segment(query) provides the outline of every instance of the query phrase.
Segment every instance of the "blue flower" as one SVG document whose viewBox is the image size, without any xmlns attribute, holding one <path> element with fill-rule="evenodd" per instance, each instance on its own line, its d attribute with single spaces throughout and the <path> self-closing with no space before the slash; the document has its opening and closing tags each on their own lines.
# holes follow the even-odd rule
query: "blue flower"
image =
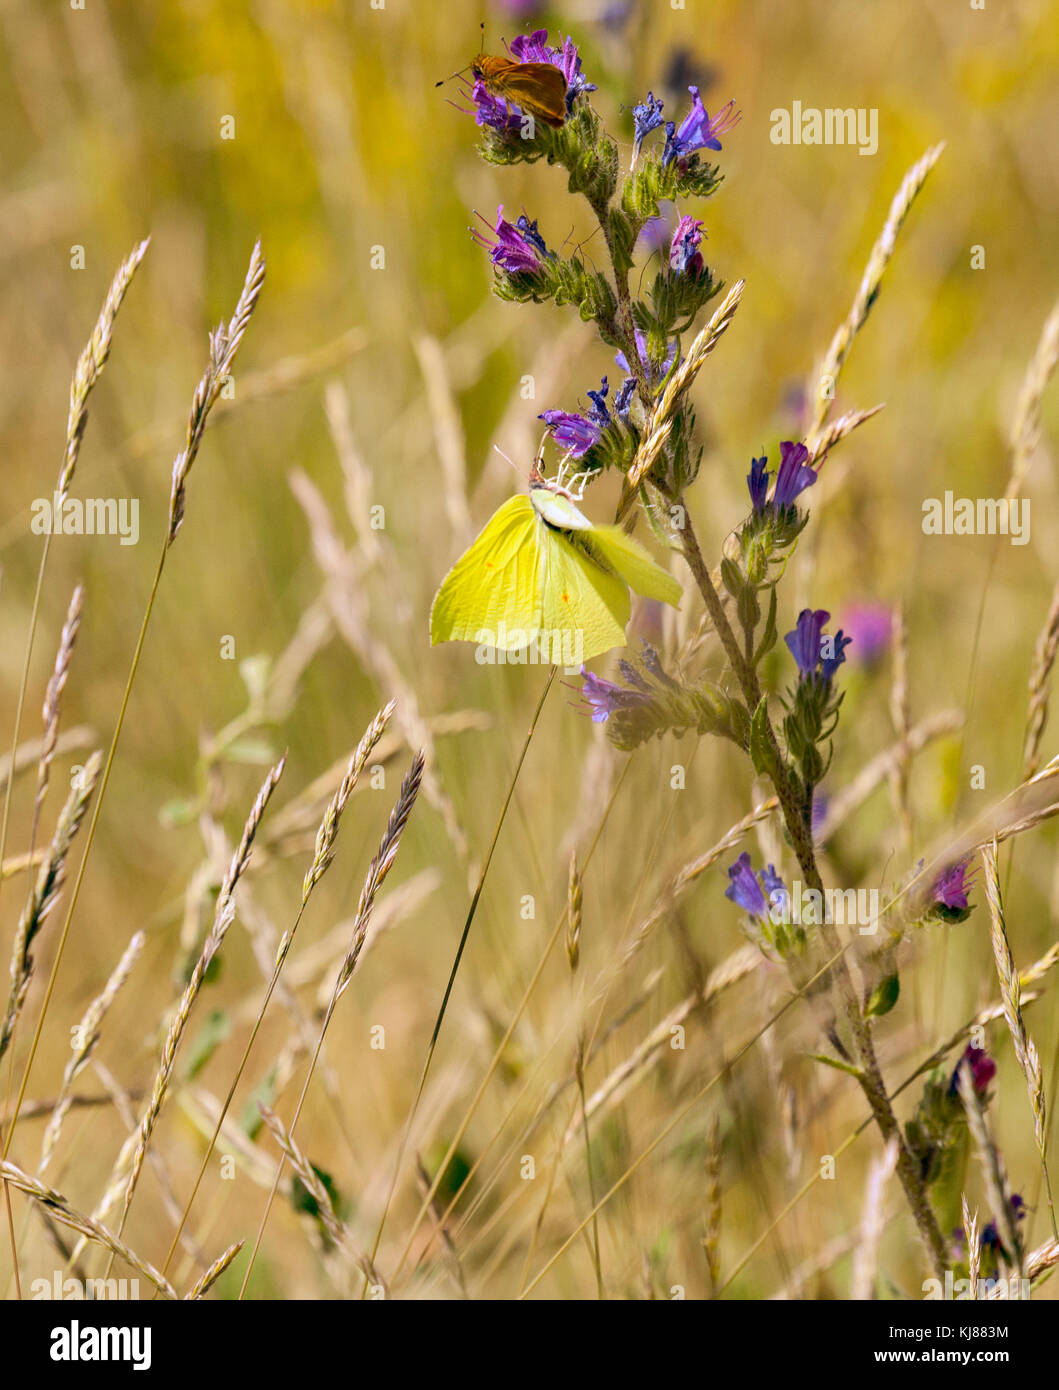
<svg viewBox="0 0 1059 1390">
<path fill-rule="evenodd" d="M 771 906 L 778 905 L 777 899 L 780 894 L 785 898 L 787 894 L 786 886 L 770 864 L 766 870 L 754 874 L 749 853 L 744 851 L 728 870 L 730 883 L 724 895 L 754 917 L 762 919 L 767 917 Z"/>
<path fill-rule="evenodd" d="M 631 402 L 636 386 L 635 377 L 626 377 L 620 389 L 614 399 L 614 411 L 625 424 L 629 424 L 629 413 Z"/>
<path fill-rule="evenodd" d="M 785 640 L 798 666 L 801 680 L 807 681 L 819 678 L 826 684 L 833 679 L 838 667 L 845 659 L 844 650 L 851 640 L 840 631 L 832 637 L 826 637 L 823 633 L 823 626 L 829 621 L 830 615 L 827 611 L 803 609 L 799 615 L 795 630 L 785 635 Z M 829 647 L 829 654 L 824 654 Z"/>
<path fill-rule="evenodd" d="M 769 482 L 769 475 L 767 469 L 767 456 L 752 459 L 751 470 L 746 479 L 754 513 L 762 513 L 765 509 Z"/>
<path fill-rule="evenodd" d="M 683 159 L 699 149 L 708 148 L 715 151 L 723 149 L 718 136 L 725 134 L 737 124 L 741 116 L 739 112 L 733 113 L 735 101 L 731 101 L 711 118 L 703 105 L 698 87 L 693 85 L 688 88 L 692 98 L 691 110 L 678 129 L 673 122 L 666 122 L 667 137 L 663 157 L 663 165 L 668 166 L 675 159 Z"/>
<path fill-rule="evenodd" d="M 778 518 L 791 508 L 802 491 L 815 484 L 818 475 L 808 463 L 809 454 L 805 444 L 783 441 L 780 445 L 781 462 L 776 474 L 771 510 Z M 751 473 L 746 477 L 754 513 L 759 515 L 768 510 L 767 500 L 770 478 L 767 469 L 767 457 L 752 460 Z"/>
<path fill-rule="evenodd" d="M 633 164 L 638 157 L 642 143 L 646 135 L 663 124 L 662 112 L 663 108 L 663 100 L 654 98 L 653 92 L 649 92 L 646 101 L 633 107 L 634 133 Z"/>
</svg>

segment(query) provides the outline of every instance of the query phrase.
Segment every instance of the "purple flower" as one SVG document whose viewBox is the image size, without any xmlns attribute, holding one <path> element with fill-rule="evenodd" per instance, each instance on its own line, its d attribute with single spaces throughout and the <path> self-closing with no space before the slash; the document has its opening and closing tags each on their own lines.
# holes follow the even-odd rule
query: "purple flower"
<svg viewBox="0 0 1059 1390">
<path fill-rule="evenodd" d="M 850 631 L 858 659 L 866 665 L 872 665 L 885 654 L 892 636 L 893 614 L 889 607 L 880 603 L 867 602 L 852 604 L 845 610 L 843 626 Z"/>
<path fill-rule="evenodd" d="M 549 409 L 538 416 L 552 432 L 555 442 L 565 451 L 575 458 L 580 458 L 599 442 L 600 430 L 598 426 L 580 414 Z"/>
<path fill-rule="evenodd" d="M 590 705 L 592 722 L 601 724 L 606 722 L 610 715 L 617 711 L 645 703 L 651 698 L 647 690 L 631 689 L 609 681 L 590 672 L 582 664 L 581 673 L 584 683 L 581 689 L 582 698 Z"/>
<path fill-rule="evenodd" d="M 528 35 L 518 35 L 509 46 L 509 52 L 516 62 L 542 62 L 558 67 L 562 72 L 567 85 L 566 108 L 569 113 L 578 94 L 597 90 L 596 84 L 589 83 L 581 71 L 582 61 L 572 38 L 568 36 L 558 49 L 547 45 L 547 29 L 539 29 Z"/>
<path fill-rule="evenodd" d="M 671 242 L 669 257 L 670 270 L 676 273 L 697 278 L 703 274 L 704 264 L 699 248 L 704 235 L 702 222 L 688 216 L 683 216 L 680 220 Z"/>
<path fill-rule="evenodd" d="M 756 514 L 763 512 L 765 508 L 769 482 L 769 476 L 767 470 L 767 456 L 752 459 L 751 470 L 746 479 L 752 503 L 753 510 Z"/>
<path fill-rule="evenodd" d="M 788 890 L 771 863 L 766 870 L 754 874 L 749 853 L 744 851 L 728 870 L 730 883 L 724 895 L 752 916 L 763 919 L 768 915 L 770 908 L 776 900 L 776 895 L 786 896 Z"/>
<path fill-rule="evenodd" d="M 601 388 L 596 391 L 590 390 L 586 393 L 593 403 L 593 407 L 589 414 L 589 418 L 602 430 L 611 424 L 612 418 L 605 402 L 609 389 L 607 377 L 605 375 L 601 380 Z"/>
<path fill-rule="evenodd" d="M 642 143 L 646 135 L 663 124 L 662 112 L 663 108 L 663 100 L 654 98 L 653 92 L 649 91 L 646 101 L 633 107 L 634 133 L 633 164 L 638 157 Z"/>
<path fill-rule="evenodd" d="M 493 95 L 479 77 L 474 81 L 471 91 L 471 98 L 474 104 L 476 125 L 486 126 L 498 131 L 520 129 L 523 119 L 518 112 L 509 108 L 505 101 Z"/>
<path fill-rule="evenodd" d="M 503 205 L 498 208 L 495 230 L 491 229 L 496 239 L 492 241 L 477 229 L 472 229 L 472 235 L 479 245 L 489 250 L 491 259 L 494 265 L 513 275 L 525 273 L 536 274 L 548 250 L 537 229 L 536 221 L 531 223 L 522 215 L 514 226 L 503 218 Z"/>
<path fill-rule="evenodd" d="M 753 872 L 749 853 L 744 851 L 728 870 L 730 885 L 725 891 L 725 896 L 742 908 L 752 916 L 765 918 L 768 908 L 768 903 L 759 880 Z"/>
<path fill-rule="evenodd" d="M 809 456 L 806 445 L 784 440 L 780 445 L 781 461 L 777 474 L 773 502 L 776 511 L 781 512 L 792 506 L 800 493 L 817 481 L 817 474 L 807 463 Z"/>
<path fill-rule="evenodd" d="M 676 339 L 668 346 L 666 359 L 660 362 L 653 361 L 649 355 L 646 337 L 638 328 L 635 332 L 635 340 L 640 363 L 648 379 L 648 383 L 653 386 L 660 384 L 667 374 L 675 360 L 677 347 Z M 616 356 L 616 363 L 624 371 L 631 374 L 632 370 L 624 353 L 620 351 Z"/>
<path fill-rule="evenodd" d="M 630 376 L 625 379 L 614 400 L 614 411 L 624 423 L 629 424 L 629 413 L 631 402 L 636 386 L 635 378 Z"/>
<path fill-rule="evenodd" d="M 711 118 L 703 105 L 698 86 L 691 85 L 688 89 L 692 97 L 692 108 L 678 129 L 673 122 L 666 122 L 667 137 L 663 157 L 663 165 L 668 166 L 675 159 L 683 159 L 699 149 L 708 148 L 715 151 L 723 149 L 719 137 L 725 134 L 738 123 L 742 113 L 733 113 L 734 101 L 731 101 Z"/>
<path fill-rule="evenodd" d="M 969 912 L 968 893 L 972 885 L 973 874 L 968 876 L 969 859 L 965 858 L 949 868 L 938 877 L 933 886 L 933 898 L 936 906 L 951 913 L 965 914 Z"/>
<path fill-rule="evenodd" d="M 808 450 L 804 444 L 784 440 L 780 445 L 781 462 L 777 471 L 772 501 L 773 514 L 780 516 L 791 508 L 802 491 L 815 484 L 817 477 L 815 470 L 807 464 Z M 752 460 L 751 473 L 746 477 L 754 512 L 760 515 L 767 511 L 767 498 L 770 478 L 767 469 L 767 457 Z"/>
<path fill-rule="evenodd" d="M 830 682 L 839 667 L 845 660 L 844 650 L 851 640 L 840 631 L 832 637 L 824 636 L 823 627 L 830 619 L 828 611 L 803 609 L 799 615 L 795 630 L 785 635 L 785 640 L 798 666 L 801 680 L 811 680 L 819 676 L 825 682 Z M 823 654 L 829 646 L 830 654 Z"/>
<path fill-rule="evenodd" d="M 606 403 L 609 388 L 607 378 L 603 376 L 599 390 L 590 390 L 586 393 L 593 405 L 586 415 L 558 410 L 548 410 L 538 416 L 550 429 L 557 444 L 576 458 L 580 458 L 599 442 L 602 432 L 614 422 Z M 615 407 L 619 407 L 619 400 L 615 400 Z"/>
<path fill-rule="evenodd" d="M 974 1092 L 980 1097 L 984 1096 L 997 1070 L 995 1062 L 988 1055 L 985 1050 L 969 1043 L 953 1071 L 949 1089 L 949 1096 L 958 1095 L 958 1079 L 961 1068 L 965 1066 L 970 1068 Z"/>
</svg>

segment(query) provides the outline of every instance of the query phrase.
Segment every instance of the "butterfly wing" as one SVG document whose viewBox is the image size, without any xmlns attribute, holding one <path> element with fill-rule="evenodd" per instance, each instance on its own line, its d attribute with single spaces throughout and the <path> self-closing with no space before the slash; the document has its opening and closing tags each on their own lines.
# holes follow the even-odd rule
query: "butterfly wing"
<svg viewBox="0 0 1059 1390">
<path fill-rule="evenodd" d="M 523 110 L 542 120 L 548 125 L 556 128 L 562 126 L 566 119 L 566 80 L 561 70 L 552 64 L 540 62 L 513 63 L 490 76 L 483 74 L 483 79 L 496 95 L 519 106 Z"/>
<path fill-rule="evenodd" d="M 541 567 L 537 516 L 528 496 L 514 496 L 497 510 L 474 542 L 445 577 L 435 597 L 430 616 L 431 644 L 454 640 L 486 642 L 503 650 L 517 650 L 529 644 L 540 626 Z"/>
<path fill-rule="evenodd" d="M 613 525 L 594 526 L 585 537 L 585 543 L 637 593 L 649 598 L 659 599 L 679 608 L 682 591 L 676 579 L 653 561 L 647 551 L 619 526 Z"/>
<path fill-rule="evenodd" d="M 542 573 L 540 628 L 544 634 L 565 633 L 580 634 L 582 661 L 626 643 L 625 628 L 630 616 L 630 600 L 626 584 L 615 574 L 601 567 L 577 540 L 541 521 Z"/>
</svg>

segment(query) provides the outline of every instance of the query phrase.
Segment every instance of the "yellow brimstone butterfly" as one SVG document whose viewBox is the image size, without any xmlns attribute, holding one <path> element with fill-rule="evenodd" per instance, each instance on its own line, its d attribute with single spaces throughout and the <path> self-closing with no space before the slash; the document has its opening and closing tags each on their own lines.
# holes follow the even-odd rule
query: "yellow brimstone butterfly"
<svg viewBox="0 0 1059 1390">
<path fill-rule="evenodd" d="M 430 615 L 431 644 L 454 640 L 469 641 L 515 652 L 534 643 L 554 645 L 562 634 L 574 636 L 580 661 L 626 643 L 625 630 L 630 614 L 630 587 L 641 595 L 679 606 L 682 590 L 675 578 L 660 567 L 619 525 L 593 525 L 567 492 L 545 481 L 534 468 L 529 495 L 512 497 L 495 512 L 477 539 L 451 569 L 436 594 Z"/>
</svg>

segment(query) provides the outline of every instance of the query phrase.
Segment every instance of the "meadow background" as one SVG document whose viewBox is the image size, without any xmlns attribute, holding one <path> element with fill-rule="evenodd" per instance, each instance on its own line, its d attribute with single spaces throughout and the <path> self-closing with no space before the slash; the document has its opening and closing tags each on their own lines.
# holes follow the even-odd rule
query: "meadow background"
<svg viewBox="0 0 1059 1390">
<path fill-rule="evenodd" d="M 1032 543 L 922 535 L 924 497 L 1004 495 L 1019 388 L 1058 293 L 1059 151 L 1054 143 L 1059 7 L 1041 0 L 1000 3 L 708 0 L 543 7 L 259 1 L 70 6 L 10 0 L 0 6 L 1 277 L 0 737 L 9 742 L 41 542 L 28 531 L 31 500 L 50 494 L 62 455 L 69 378 L 118 263 L 147 234 L 152 242 L 117 321 L 111 360 L 91 399 L 75 494 L 140 498 L 140 542 L 64 537 L 52 546 L 23 737 L 39 737 L 38 711 L 72 586 L 85 582 L 85 613 L 63 702 L 63 729 L 86 731 L 60 755 L 43 827 L 49 836 L 71 767 L 110 737 L 166 522 L 170 474 L 213 325 L 232 311 L 255 237 L 269 261 L 266 287 L 189 483 L 186 521 L 169 558 L 29 1092 L 31 1102 L 56 1094 L 73 1027 L 138 929 L 147 942 L 78 1091 L 128 1090 L 138 1112 L 209 896 L 203 844 L 219 825 L 235 840 L 269 762 L 290 750 L 247 882 L 256 911 L 280 933 L 293 922 L 321 808 L 312 783 L 345 759 L 380 705 L 398 699 L 384 789 L 362 784 L 343 819 L 336 861 L 311 902 L 287 969 L 306 1017 L 337 967 L 360 888 L 412 752 L 428 730 L 430 773 L 378 908 L 384 924 L 338 1009 L 297 1133 L 360 1243 L 370 1248 L 470 897 L 546 673 L 476 666 L 470 646 L 428 647 L 428 606 L 443 573 L 517 481 L 492 445 L 527 467 L 546 407 L 571 409 L 613 364 L 576 314 L 494 300 L 487 258 L 467 234 L 475 213 L 535 216 L 550 245 L 585 241 L 592 226 L 555 168 L 492 169 L 474 154 L 475 128 L 433 84 L 473 57 L 484 17 L 489 52 L 528 23 L 573 33 L 627 163 L 633 105 L 651 87 L 674 116 L 694 80 L 711 112 L 733 96 L 744 116 L 718 157 L 725 183 L 703 211 L 714 274 L 748 283 L 737 318 L 694 387 L 705 460 L 691 497 L 703 549 L 712 559 L 745 511 L 749 458 L 799 434 L 806 384 L 851 300 L 900 178 L 930 145 L 945 142 L 840 381 L 836 411 L 887 403 L 828 464 L 780 611 L 782 633 L 805 603 L 843 617 L 856 604 L 906 605 L 912 723 L 938 715 L 946 729 L 914 760 L 910 856 L 884 782 L 845 818 L 825 854 L 826 879 L 877 887 L 1019 780 L 1033 646 L 1050 606 L 1059 536 L 1054 388 L 1023 495 L 1032 499 Z M 520 1018 L 465 1132 L 443 1193 L 481 1158 L 441 1242 L 417 1233 L 395 1295 L 515 1298 L 592 1208 L 582 1134 L 553 1156 L 570 1119 L 578 1029 L 600 1030 L 584 1079 L 590 1096 L 743 942 L 720 859 L 627 951 L 661 892 L 762 798 L 731 748 L 686 737 L 618 755 L 558 681 L 545 703 L 488 876 L 379 1249 L 379 1272 L 392 1274 L 419 1206 L 414 1155 L 434 1172 L 516 1012 Z M 684 1018 L 684 1050 L 661 1043 L 591 1118 L 592 1189 L 597 1200 L 689 1106 L 599 1214 L 600 1265 L 610 1297 L 709 1296 L 704 1236 L 713 1224 L 725 1297 L 846 1297 L 876 1135 L 869 1131 L 781 1217 L 784 1207 L 865 1116 L 853 1083 L 805 1058 L 818 1041 L 797 1007 L 724 1071 L 786 999 L 783 975 L 760 966 Z M 241 916 L 201 997 L 152 1148 L 182 1206 L 199 1165 L 210 1096 L 224 1095 L 265 985 Z M 920 932 L 902 951 L 902 1001 L 878 1029 L 881 1065 L 894 1085 L 998 992 L 982 889 L 969 922 Z M 332 1298 L 342 1286 L 313 1218 L 282 1199 L 273 1211 L 248 1292 L 255 1297 Z M 214 1159 L 188 1225 L 207 1262 L 257 1227 L 277 1150 L 262 1129 L 223 1181 Z M 854 646 L 841 676 L 847 695 L 826 793 L 835 798 L 893 739 L 889 655 L 868 664 Z M 1025 967 L 1056 941 L 1059 899 L 1052 823 L 1019 840 L 1005 904 L 1015 960 Z M 1001 1022 L 989 1034 L 999 1067 L 990 1115 L 1014 1188 L 1030 1201 L 1029 1246 L 1049 1235 L 1025 1085 Z M 84 1211 L 98 1201 L 127 1130 L 118 1105 L 73 1109 L 47 1180 Z M 879 108 L 879 153 L 770 143 L 770 110 L 793 102 Z M 917 1297 L 923 1273 L 914 1229 L 891 1183 L 876 1293 Z M 125 1229 L 130 1246 L 160 1264 L 176 1227 L 149 1163 Z M 292 1038 L 291 1012 L 274 999 L 231 1113 L 236 1122 Z M 530 1296 L 597 1297 L 589 1228 L 557 1260 Z M 572 977 L 559 934 L 571 848 L 583 863 L 603 825 L 584 875 L 580 967 Z M 54 950 L 60 907 L 38 941 L 36 978 L 14 1051 L 17 1085 Z M 15 1195 L 24 1282 L 55 1268 L 55 1250 Z M 1026 1014 L 1054 1095 L 1059 1029 L 1052 987 Z M 245 659 L 272 661 L 269 715 L 216 742 L 247 709 Z M 8 855 L 28 848 L 33 769 L 16 782 Z M 45 1118 L 20 1119 L 11 1157 L 32 1170 Z M 27 886 L 23 875 L 0 891 L 3 955 Z M 700 620 L 690 587 L 676 629 L 635 628 L 673 644 Z M 299 1052 L 275 1108 L 288 1117 L 306 1064 Z M 237 1294 L 245 1249 L 210 1296 Z M 202 1272 L 183 1254 L 173 1274 L 182 1289 Z M 614 500 L 606 483 L 588 497 L 600 520 Z M 0 1282 L 12 1296 L 5 1233 Z M 768 859 L 784 851 L 766 824 Z"/>
</svg>

